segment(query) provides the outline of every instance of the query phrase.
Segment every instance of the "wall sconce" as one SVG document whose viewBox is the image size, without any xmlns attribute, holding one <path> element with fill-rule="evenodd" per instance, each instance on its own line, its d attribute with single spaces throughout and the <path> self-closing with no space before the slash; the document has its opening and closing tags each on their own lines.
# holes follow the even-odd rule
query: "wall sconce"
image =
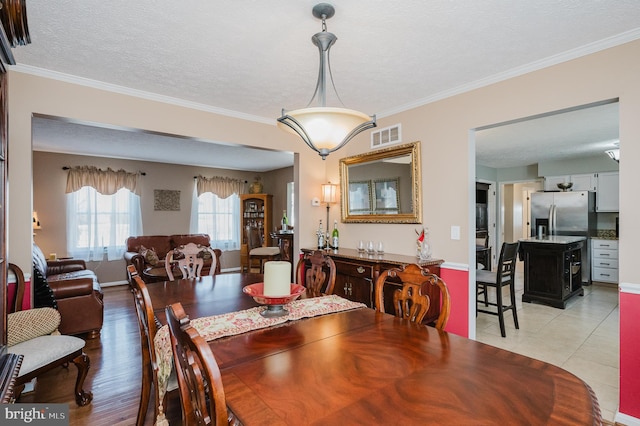
<svg viewBox="0 0 640 426">
<path fill-rule="evenodd" d="M 337 203 L 337 185 L 329 183 L 321 185 L 321 203 L 327 203 L 326 209 L 327 211 L 327 218 L 326 227 L 328 233 L 329 231 L 329 214 L 330 204 Z"/>
</svg>

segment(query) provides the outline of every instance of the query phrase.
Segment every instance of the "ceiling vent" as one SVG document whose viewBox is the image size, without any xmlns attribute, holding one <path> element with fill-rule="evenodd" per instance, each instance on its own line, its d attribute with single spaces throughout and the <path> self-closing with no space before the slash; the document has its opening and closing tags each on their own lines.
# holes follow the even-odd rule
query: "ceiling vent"
<svg viewBox="0 0 640 426">
<path fill-rule="evenodd" d="M 371 133 L 371 148 L 373 149 L 382 147 L 387 145 L 394 144 L 401 142 L 401 124 L 397 124 L 392 126 L 380 129 Z"/>
</svg>

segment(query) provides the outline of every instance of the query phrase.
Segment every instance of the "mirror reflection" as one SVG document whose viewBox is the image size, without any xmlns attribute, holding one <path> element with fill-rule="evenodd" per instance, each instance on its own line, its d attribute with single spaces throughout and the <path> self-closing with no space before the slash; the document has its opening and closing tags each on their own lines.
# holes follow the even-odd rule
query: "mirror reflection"
<svg viewBox="0 0 640 426">
<path fill-rule="evenodd" d="M 342 195 L 341 200 L 343 222 L 404 223 L 421 223 L 420 205 L 420 167 L 419 142 L 412 143 L 346 158 L 340 160 L 341 184 Z"/>
</svg>

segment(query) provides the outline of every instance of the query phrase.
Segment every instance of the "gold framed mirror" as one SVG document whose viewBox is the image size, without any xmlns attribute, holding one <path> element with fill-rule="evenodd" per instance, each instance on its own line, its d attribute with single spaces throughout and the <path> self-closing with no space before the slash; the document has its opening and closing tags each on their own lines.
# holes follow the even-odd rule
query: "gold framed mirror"
<svg viewBox="0 0 640 426">
<path fill-rule="evenodd" d="M 340 164 L 341 196 L 341 212 L 342 222 L 351 223 L 422 223 L 421 202 L 421 188 L 420 141 L 406 144 L 341 159 Z"/>
</svg>

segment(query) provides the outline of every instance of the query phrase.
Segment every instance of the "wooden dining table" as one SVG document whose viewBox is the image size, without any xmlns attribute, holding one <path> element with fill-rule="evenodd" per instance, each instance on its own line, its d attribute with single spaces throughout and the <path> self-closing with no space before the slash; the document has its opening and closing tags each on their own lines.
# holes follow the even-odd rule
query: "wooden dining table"
<svg viewBox="0 0 640 426">
<path fill-rule="evenodd" d="M 415 324 L 366 307 L 284 323 L 280 325 L 213 340 L 209 344 L 221 369 L 227 405 L 244 425 L 313 425 L 358 424 L 367 425 L 484 424 L 581 425 L 602 424 L 598 400 L 589 386 L 576 376 L 556 366 L 433 328 Z M 223 274 L 212 278 L 149 284 L 149 292 L 157 313 L 167 304 L 180 301 L 191 318 L 231 312 L 256 306 L 255 302 L 241 291 L 250 282 L 261 282 L 262 276 L 255 274 Z"/>
</svg>

